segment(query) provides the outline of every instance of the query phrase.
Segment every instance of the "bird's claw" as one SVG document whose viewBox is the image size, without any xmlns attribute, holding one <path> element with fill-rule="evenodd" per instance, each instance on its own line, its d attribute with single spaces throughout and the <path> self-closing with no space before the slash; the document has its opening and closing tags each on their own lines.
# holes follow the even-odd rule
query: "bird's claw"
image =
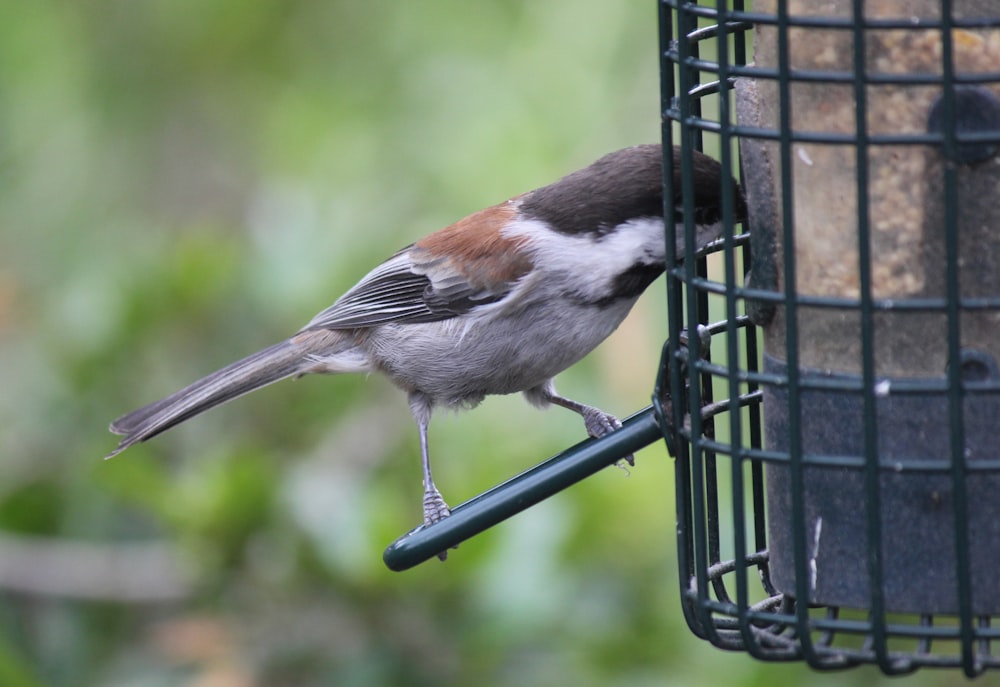
<svg viewBox="0 0 1000 687">
<path fill-rule="evenodd" d="M 433 486 L 425 489 L 423 500 L 423 505 L 424 527 L 429 526 L 450 516 L 451 512 L 450 508 L 447 504 L 438 490 Z M 447 560 L 447 551 L 442 551 L 437 554 L 438 559 L 442 561 Z"/>
<path fill-rule="evenodd" d="M 583 413 L 586 428 L 589 435 L 597 440 L 610 433 L 622 428 L 622 423 L 618 418 L 593 407 L 587 407 Z M 629 454 L 621 459 L 617 464 L 624 462 L 630 466 L 634 466 L 634 454 Z"/>
<path fill-rule="evenodd" d="M 451 510 L 438 490 L 432 487 L 426 490 L 423 497 L 423 505 L 424 525 L 428 526 L 440 521 L 451 515 Z"/>
</svg>

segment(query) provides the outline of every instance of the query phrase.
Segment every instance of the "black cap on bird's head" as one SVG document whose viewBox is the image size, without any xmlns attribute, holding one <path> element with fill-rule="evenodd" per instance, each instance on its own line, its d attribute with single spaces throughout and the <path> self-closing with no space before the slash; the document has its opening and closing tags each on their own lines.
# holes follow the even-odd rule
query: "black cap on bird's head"
<svg viewBox="0 0 1000 687">
<path fill-rule="evenodd" d="M 590 165 L 526 195 L 521 202 L 520 209 L 525 216 L 545 221 L 557 231 L 568 234 L 603 233 L 632 219 L 663 216 L 663 179 L 662 148 L 660 144 L 644 144 L 623 149 L 607 154 Z M 694 150 L 692 171 L 694 176 L 695 223 L 700 224 L 714 224 L 721 220 L 721 166 L 715 159 Z M 745 218 L 746 207 L 741 188 L 733 181 L 736 222 Z M 675 177 L 674 181 L 675 201 L 680 205 L 681 171 L 679 148 L 673 149 Z"/>
</svg>

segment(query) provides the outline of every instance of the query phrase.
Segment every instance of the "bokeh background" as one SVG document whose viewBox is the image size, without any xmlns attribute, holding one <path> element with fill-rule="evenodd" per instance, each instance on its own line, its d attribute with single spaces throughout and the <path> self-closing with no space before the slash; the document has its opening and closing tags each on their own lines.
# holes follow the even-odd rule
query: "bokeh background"
<svg viewBox="0 0 1000 687">
<path fill-rule="evenodd" d="M 402 395 L 379 377 L 310 378 L 280 384 L 226 406 L 111 461 L 101 460 L 117 441 L 105 431 L 109 420 L 295 331 L 391 251 L 474 210 L 555 179 L 613 149 L 659 137 L 656 3 L 607 0 L 399 1 L 381 0 L 4 0 L 0 13 L 0 685 L 245 687 L 280 685 L 738 685 L 881 683 L 873 668 L 820 676 L 798 665 L 770 665 L 718 651 L 692 638 L 679 612 L 674 550 L 672 464 L 659 445 L 641 453 L 631 474 L 611 468 L 460 547 L 444 565 L 435 561 L 398 575 L 382 565 L 382 548 L 419 521 L 420 477 L 417 438 Z M 455 505 L 583 438 L 579 418 L 558 409 L 543 414 L 514 397 L 490 399 L 472 414 L 437 416 L 430 434 L 439 486 Z M 561 391 L 623 416 L 647 404 L 664 329 L 660 281 L 606 345 L 561 378 Z M 918 684 L 951 684 L 957 675 L 923 672 Z"/>
</svg>

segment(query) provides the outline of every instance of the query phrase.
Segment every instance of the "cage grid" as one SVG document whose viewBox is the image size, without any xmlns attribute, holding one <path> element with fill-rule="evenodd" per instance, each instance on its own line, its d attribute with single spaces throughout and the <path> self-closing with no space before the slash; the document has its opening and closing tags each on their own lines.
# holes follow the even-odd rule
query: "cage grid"
<svg viewBox="0 0 1000 687">
<path fill-rule="evenodd" d="M 773 661 L 803 660 L 821 670 L 873 663 L 889 675 L 925 667 L 960 668 L 970 677 L 1000 665 L 990 569 L 995 569 L 1000 528 L 993 526 L 1000 462 L 990 451 L 997 423 L 999 383 L 989 320 L 1000 305 L 993 265 L 990 236 L 976 234 L 979 224 L 989 225 L 994 212 L 976 199 L 1000 189 L 993 166 L 1000 141 L 1000 71 L 987 62 L 1000 45 L 1000 12 L 985 2 L 896 2 L 762 0 L 749 12 L 741 1 L 700 3 L 659 1 L 663 144 L 680 146 L 681 189 L 672 189 L 672 156 L 665 156 L 665 199 L 679 198 L 677 217 L 691 216 L 690 150 L 707 150 L 745 184 L 750 204 L 749 234 L 734 232 L 733 198 L 723 197 L 726 232 L 711 263 L 674 261 L 674 226 L 668 229 L 668 304 L 669 335 L 654 397 L 657 417 L 676 461 L 678 552 L 684 614 L 693 632 L 715 645 Z M 913 512 L 926 530 L 927 548 L 916 546 L 899 520 Z M 920 228 L 905 225 L 912 208 L 887 204 L 897 191 L 904 203 L 921 205 Z M 895 188 L 912 167 L 929 179 L 926 186 Z M 925 130 L 895 111 L 896 107 L 927 113 Z M 813 202 L 803 194 L 835 196 L 842 189 L 851 203 Z M 846 160 L 828 184 L 820 173 L 830 160 Z M 825 224 L 843 228 L 845 214 L 852 230 L 829 240 Z M 847 262 L 850 290 L 830 277 Z M 843 360 L 857 361 L 850 370 L 837 369 Z M 913 588 L 928 587 L 925 599 Z"/>
</svg>

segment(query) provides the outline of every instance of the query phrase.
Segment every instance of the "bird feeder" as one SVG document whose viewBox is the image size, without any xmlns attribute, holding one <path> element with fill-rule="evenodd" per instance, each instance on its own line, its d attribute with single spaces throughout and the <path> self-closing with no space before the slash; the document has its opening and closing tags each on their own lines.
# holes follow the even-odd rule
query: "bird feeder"
<svg viewBox="0 0 1000 687">
<path fill-rule="evenodd" d="M 747 12 L 740 3 L 700 5 L 667 1 L 661 4 L 665 141 L 738 152 L 749 209 L 749 255 L 730 237 L 717 272 L 700 274 L 689 264 L 671 271 L 671 341 L 698 324 L 718 332 L 701 358 L 670 344 L 663 362 L 677 466 L 680 560 L 686 616 L 694 631 L 720 647 L 742 650 L 766 660 L 802 659 L 818 669 L 873 662 L 890 675 L 926 666 L 960 666 L 970 676 L 999 665 L 992 619 L 1000 610 L 1000 301 L 1000 202 L 1000 7 L 988 0 L 943 2 L 760 0 Z"/>
</svg>

